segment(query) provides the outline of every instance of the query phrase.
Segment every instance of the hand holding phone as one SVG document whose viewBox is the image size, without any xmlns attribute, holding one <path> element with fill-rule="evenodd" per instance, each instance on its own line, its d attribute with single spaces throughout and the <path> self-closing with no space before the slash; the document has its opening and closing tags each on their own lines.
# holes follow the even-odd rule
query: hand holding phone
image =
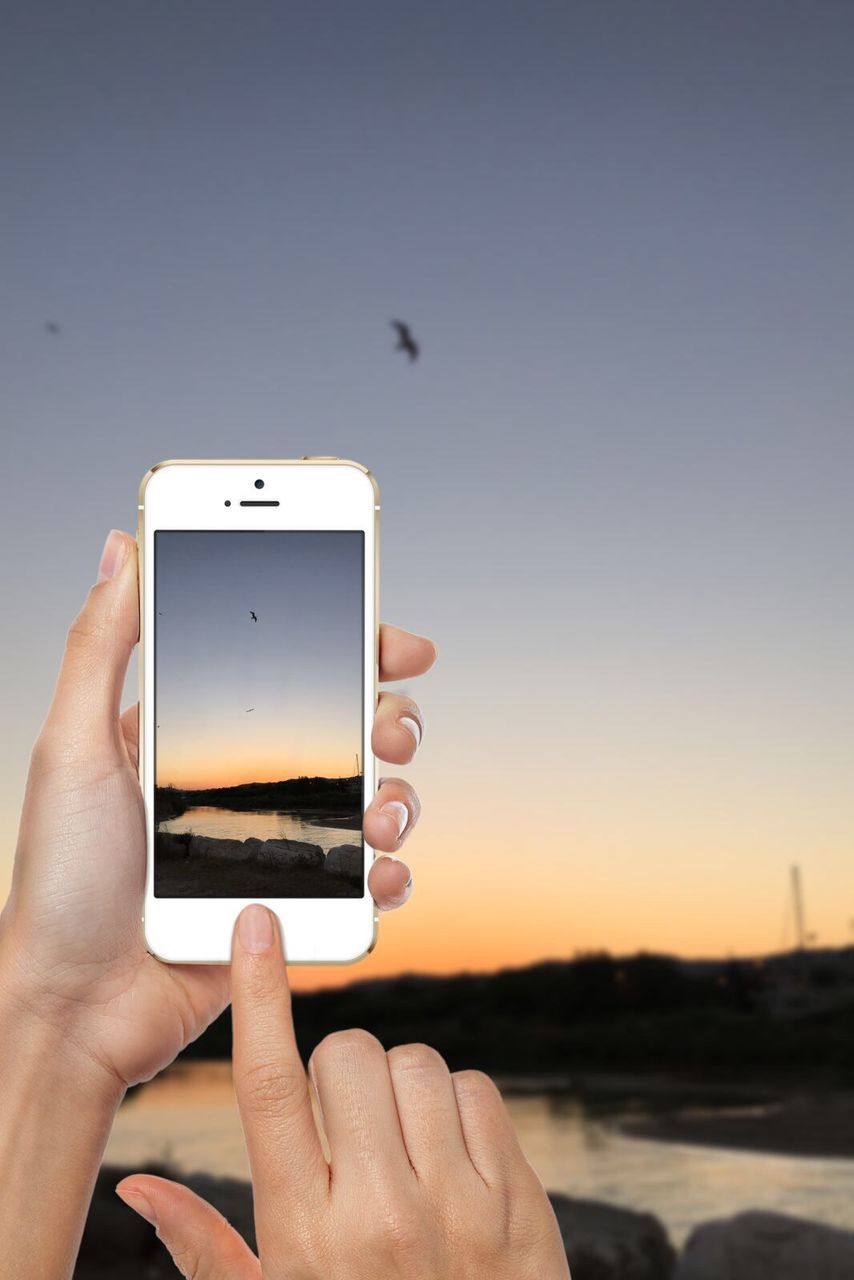
<svg viewBox="0 0 854 1280">
<path fill-rule="evenodd" d="M 308 1072 L 319 1099 L 319 1131 L 294 1034 L 286 972 L 276 918 L 259 905 L 244 912 L 238 922 L 233 952 L 234 1084 L 250 1157 L 259 1259 L 214 1208 L 180 1184 L 149 1175 L 134 1175 L 116 1189 L 128 1205 L 152 1223 L 183 1273 L 220 1280 L 399 1280 L 416 1275 L 423 1280 L 520 1280 L 568 1280 L 569 1270 L 557 1223 L 542 1185 L 525 1158 L 498 1089 L 477 1071 L 450 1072 L 440 1055 L 425 1045 L 403 1045 L 388 1051 L 366 1031 L 350 1030 L 330 1035 L 313 1053 Z"/>
<path fill-rule="evenodd" d="M 138 718 L 136 705 L 120 715 L 120 695 L 139 629 L 136 543 L 131 536 L 114 530 L 106 542 L 96 584 L 70 630 L 53 702 L 33 752 L 21 821 L 11 894 L 0 917 L 0 984 L 15 1004 L 54 1032 L 66 1058 L 79 1054 L 83 1069 L 101 1074 L 110 1092 L 147 1079 L 164 1067 L 222 1011 L 228 1000 L 229 972 L 224 966 L 165 966 L 146 950 L 141 923 L 146 865 L 145 819 L 137 769 Z M 397 851 L 418 817 L 418 798 L 407 782 L 384 780 L 365 813 L 365 830 L 374 848 Z M 436 651 L 430 641 L 385 625 L 380 628 L 380 679 L 404 680 L 430 668 Z M 383 694 L 374 723 L 376 752 L 395 763 L 405 762 L 413 750 L 396 721 L 409 707 Z M 404 901 L 409 868 L 389 858 L 377 858 L 369 875 L 369 888 L 381 911 Z M 398 841 L 394 820 L 381 812 L 390 801 L 404 804 L 412 818 Z"/>
</svg>

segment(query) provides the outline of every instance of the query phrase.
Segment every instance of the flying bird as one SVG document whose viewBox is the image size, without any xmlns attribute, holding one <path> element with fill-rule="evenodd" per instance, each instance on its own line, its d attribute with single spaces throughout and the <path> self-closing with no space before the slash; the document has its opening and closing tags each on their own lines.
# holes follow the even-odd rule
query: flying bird
<svg viewBox="0 0 854 1280">
<path fill-rule="evenodd" d="M 256 613 L 254 611 L 250 610 L 250 615 L 251 619 L 253 622 L 257 622 L 258 620 Z"/>
<path fill-rule="evenodd" d="M 246 710 L 246 714 L 247 713 L 254 711 L 255 708 L 254 707 Z"/>
<path fill-rule="evenodd" d="M 56 321 L 46 321 L 44 327 L 46 332 L 53 336 L 60 336 L 62 331 L 61 327 Z"/>
<path fill-rule="evenodd" d="M 408 355 L 410 362 L 414 362 L 418 357 L 420 348 L 413 336 L 410 328 L 408 324 L 399 320 L 392 320 L 391 325 L 396 331 L 398 335 L 398 341 L 394 350 L 402 350 Z"/>
</svg>

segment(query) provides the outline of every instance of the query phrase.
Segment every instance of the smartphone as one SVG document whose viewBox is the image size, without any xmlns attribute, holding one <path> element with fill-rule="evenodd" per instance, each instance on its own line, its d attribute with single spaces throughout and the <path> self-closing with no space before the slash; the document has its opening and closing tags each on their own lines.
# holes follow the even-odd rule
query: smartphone
<svg viewBox="0 0 854 1280">
<path fill-rule="evenodd" d="M 357 462 L 306 456 L 298 460 L 164 462 L 143 478 L 139 501 L 141 624 L 140 770 L 147 820 L 147 866 L 143 928 L 150 951 L 168 963 L 226 963 L 236 916 L 249 902 L 263 902 L 280 917 L 286 957 L 292 963 L 351 963 L 373 949 L 377 913 L 366 883 L 373 853 L 363 839 L 363 812 L 374 793 L 376 768 L 369 744 L 377 696 L 379 491 L 372 474 Z"/>
</svg>

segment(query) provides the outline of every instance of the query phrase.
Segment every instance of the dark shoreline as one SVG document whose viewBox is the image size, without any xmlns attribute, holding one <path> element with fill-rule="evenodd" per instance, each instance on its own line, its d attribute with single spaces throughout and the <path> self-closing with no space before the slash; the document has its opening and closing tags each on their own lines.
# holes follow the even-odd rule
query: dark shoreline
<svg viewBox="0 0 854 1280">
<path fill-rule="evenodd" d="M 761 1105 L 734 1109 L 709 1107 L 634 1117 L 621 1121 L 617 1128 L 627 1137 L 663 1142 L 802 1158 L 822 1158 L 854 1159 L 854 1094 L 842 1093 L 833 1095 L 795 1096 Z"/>
</svg>

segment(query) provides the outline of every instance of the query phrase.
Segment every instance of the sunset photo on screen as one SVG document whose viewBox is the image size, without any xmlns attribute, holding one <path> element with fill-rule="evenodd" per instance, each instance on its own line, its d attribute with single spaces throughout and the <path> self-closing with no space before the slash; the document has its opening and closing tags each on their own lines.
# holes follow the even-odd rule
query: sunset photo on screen
<svg viewBox="0 0 854 1280">
<path fill-rule="evenodd" d="M 363 696 L 363 533 L 356 531 L 224 531 L 158 530 L 155 536 L 155 896 L 162 897 L 362 898 L 364 892 L 362 734 Z"/>
</svg>

